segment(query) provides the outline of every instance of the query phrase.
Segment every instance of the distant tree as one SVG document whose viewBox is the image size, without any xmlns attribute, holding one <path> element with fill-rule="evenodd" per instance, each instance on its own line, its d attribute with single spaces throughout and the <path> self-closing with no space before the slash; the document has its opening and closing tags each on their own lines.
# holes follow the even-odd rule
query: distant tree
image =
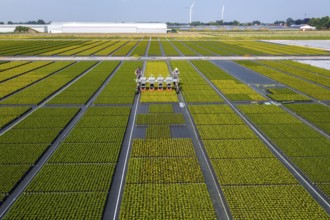
<svg viewBox="0 0 330 220">
<path fill-rule="evenodd" d="M 311 19 L 310 18 L 306 18 L 304 19 L 303 20 L 303 24 L 308 24 L 309 23 Z"/>
<path fill-rule="evenodd" d="M 218 25 L 223 25 L 224 23 L 224 21 L 222 20 L 217 20 L 215 23 Z"/>
<path fill-rule="evenodd" d="M 191 22 L 192 27 L 193 26 L 197 26 L 203 24 L 199 21 L 193 21 L 195 22 Z"/>
<path fill-rule="evenodd" d="M 290 25 L 294 24 L 295 21 L 291 18 L 288 18 L 286 21 L 286 25 L 288 26 L 292 26 Z"/>
<path fill-rule="evenodd" d="M 297 25 L 305 24 L 303 20 L 301 19 L 297 19 L 297 21 L 296 19 L 294 23 Z"/>
<path fill-rule="evenodd" d="M 7 24 L 11 25 L 14 24 L 12 21 L 8 21 Z"/>
<path fill-rule="evenodd" d="M 255 25 L 260 25 L 262 23 L 260 21 L 256 20 L 257 21 L 253 21 L 252 24 Z"/>
<path fill-rule="evenodd" d="M 241 25 L 240 24 L 240 22 L 236 20 L 235 19 L 232 23 L 232 25 L 237 26 Z"/>
<path fill-rule="evenodd" d="M 46 24 L 44 20 L 39 19 L 37 22 L 37 24 Z"/>
<path fill-rule="evenodd" d="M 310 19 L 310 21 L 308 23 L 309 25 L 314 26 L 319 30 L 324 29 L 329 29 L 330 27 L 330 17 L 328 16 L 320 18 L 314 18 Z"/>
<path fill-rule="evenodd" d="M 0 25 L 4 25 L 5 23 L 4 22 L 0 22 Z"/>
<path fill-rule="evenodd" d="M 27 32 L 31 29 L 29 27 L 17 26 L 14 31 L 15 32 L 19 32 L 19 33 L 23 32 Z"/>
<path fill-rule="evenodd" d="M 285 21 L 275 21 L 274 24 L 276 25 L 280 25 L 285 23 Z"/>
</svg>

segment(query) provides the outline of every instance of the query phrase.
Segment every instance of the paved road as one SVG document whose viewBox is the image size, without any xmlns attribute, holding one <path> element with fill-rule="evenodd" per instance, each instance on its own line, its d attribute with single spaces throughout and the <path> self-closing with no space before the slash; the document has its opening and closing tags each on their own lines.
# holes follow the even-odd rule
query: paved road
<svg viewBox="0 0 330 220">
<path fill-rule="evenodd" d="M 262 75 L 251 70 L 232 61 L 225 61 L 218 60 L 212 62 L 214 63 L 222 69 L 229 73 L 240 80 L 241 81 L 247 84 L 261 84 L 266 85 L 273 84 L 277 84 L 279 83 L 275 81 Z"/>
<path fill-rule="evenodd" d="M 90 57 L 68 56 L 67 57 L 61 56 L 7 56 L 9 57 L 3 56 L 5 57 L 0 57 L 0 61 L 15 61 L 20 60 L 25 61 L 23 60 L 32 61 L 50 61 L 48 60 L 55 61 L 97 61 L 114 60 L 127 61 L 132 60 L 130 61 L 139 60 L 221 60 L 225 61 L 232 60 L 330 60 L 330 56 L 190 56 L 178 57 L 180 56 L 172 57 L 164 57 L 160 56 L 154 57 L 119 57 L 99 56 L 95 57 L 91 56 Z"/>
</svg>

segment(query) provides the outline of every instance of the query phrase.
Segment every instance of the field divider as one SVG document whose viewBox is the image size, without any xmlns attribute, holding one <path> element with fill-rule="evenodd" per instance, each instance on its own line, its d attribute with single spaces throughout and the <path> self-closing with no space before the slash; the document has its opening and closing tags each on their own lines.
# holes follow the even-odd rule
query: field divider
<svg viewBox="0 0 330 220">
<path fill-rule="evenodd" d="M 232 104 L 222 93 L 211 81 L 190 62 L 190 63 L 194 68 L 208 83 L 229 106 L 248 126 L 266 145 L 271 151 L 274 155 L 288 170 L 298 181 L 306 190 L 318 203 L 329 215 L 330 213 L 330 203 L 328 200 L 314 185 L 299 169 L 295 164 L 288 160 L 287 156 L 274 144 L 265 136 L 263 132 L 262 132 L 248 119 L 237 109 L 237 107 Z"/>
<path fill-rule="evenodd" d="M 32 108 L 19 118 L 15 120 L 10 123 L 0 131 L 0 136 L 1 136 L 16 125 L 34 112 L 38 109 L 44 106 L 44 105 L 55 97 L 73 84 L 88 73 L 98 65 L 98 63 L 95 64 L 84 72 L 75 78 L 73 79 L 61 88 L 45 99 L 40 103 L 32 107 Z"/>
<path fill-rule="evenodd" d="M 50 146 L 42 155 L 32 168 L 28 172 L 18 184 L 12 192 L 3 203 L 0 207 L 0 219 L 2 219 L 6 213 L 13 204 L 18 198 L 25 189 L 42 168 L 57 149 L 62 142 L 68 135 L 72 131 L 74 127 L 92 104 L 95 100 L 112 78 L 113 76 L 118 70 L 122 64 L 121 62 L 112 72 L 94 94 L 88 101 L 80 110 L 69 123 L 55 139 Z M 78 77 L 80 78 L 96 66 L 95 64 L 94 66 L 84 73 Z"/>
</svg>

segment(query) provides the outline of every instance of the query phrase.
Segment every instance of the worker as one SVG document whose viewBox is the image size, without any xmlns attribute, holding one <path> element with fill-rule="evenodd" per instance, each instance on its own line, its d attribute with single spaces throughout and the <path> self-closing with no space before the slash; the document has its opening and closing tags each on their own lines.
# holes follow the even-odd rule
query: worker
<svg viewBox="0 0 330 220">
<path fill-rule="evenodd" d="M 178 69 L 179 68 L 175 68 L 173 72 L 172 73 L 173 78 L 176 79 L 180 73 Z"/>
<path fill-rule="evenodd" d="M 138 67 L 135 72 L 135 74 L 138 80 L 142 75 L 142 71 L 140 67 Z"/>
</svg>

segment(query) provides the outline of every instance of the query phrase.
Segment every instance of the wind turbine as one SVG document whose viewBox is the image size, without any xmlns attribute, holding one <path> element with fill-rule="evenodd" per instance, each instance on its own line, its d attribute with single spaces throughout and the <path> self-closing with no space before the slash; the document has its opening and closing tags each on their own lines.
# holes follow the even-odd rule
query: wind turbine
<svg viewBox="0 0 330 220">
<path fill-rule="evenodd" d="M 192 21 L 192 11 L 195 4 L 195 3 L 194 1 L 190 7 L 190 22 L 189 22 L 191 25 Z"/>
<path fill-rule="evenodd" d="M 225 6 L 223 4 L 222 11 L 221 20 L 224 21 L 224 14 Z"/>
</svg>

